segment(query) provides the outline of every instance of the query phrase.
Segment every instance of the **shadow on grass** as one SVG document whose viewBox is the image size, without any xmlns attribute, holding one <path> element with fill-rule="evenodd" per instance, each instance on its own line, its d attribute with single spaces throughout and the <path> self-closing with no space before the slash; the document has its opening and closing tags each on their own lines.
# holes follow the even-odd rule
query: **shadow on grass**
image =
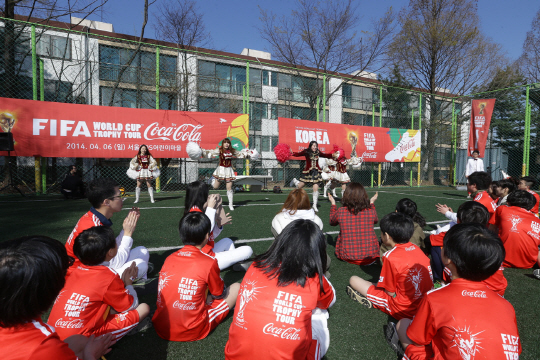
<svg viewBox="0 0 540 360">
<path fill-rule="evenodd" d="M 380 263 L 377 259 L 377 261 L 375 264 L 366 266 L 367 265 L 360 265 L 361 270 L 368 275 L 371 276 L 371 279 L 364 279 L 375 283 L 378 281 L 380 275 L 381 269 Z"/>
<path fill-rule="evenodd" d="M 335 248 L 336 247 L 336 243 L 337 235 L 335 239 L 332 235 L 326 234 L 326 238 L 327 244 Z"/>
</svg>

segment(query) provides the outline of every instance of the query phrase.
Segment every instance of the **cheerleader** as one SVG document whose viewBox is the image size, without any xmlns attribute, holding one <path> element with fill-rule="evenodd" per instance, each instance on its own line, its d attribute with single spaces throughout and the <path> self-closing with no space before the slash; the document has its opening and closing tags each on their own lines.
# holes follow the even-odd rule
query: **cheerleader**
<svg viewBox="0 0 540 360">
<path fill-rule="evenodd" d="M 332 176 L 336 168 L 336 161 L 332 159 L 328 159 L 321 158 L 319 161 L 319 165 L 322 169 L 321 175 L 323 180 L 326 184 L 323 193 L 323 197 L 325 198 L 327 197 L 328 187 L 333 191 L 333 196 L 337 198 L 337 194 L 335 192 L 335 186 L 330 186 L 334 184 Z"/>
<path fill-rule="evenodd" d="M 136 156 L 131 160 L 127 175 L 131 178 L 137 181 L 136 193 L 136 199 L 134 203 L 138 204 L 141 190 L 141 185 L 145 180 L 146 182 L 151 201 L 154 204 L 153 190 L 151 183 L 152 179 L 159 177 L 160 171 L 157 166 L 157 163 L 149 151 L 146 145 L 142 144 Z"/>
<path fill-rule="evenodd" d="M 214 189 L 218 189 L 222 181 L 225 181 L 226 185 L 227 193 L 227 197 L 229 201 L 229 208 L 232 212 L 234 210 L 233 203 L 233 199 L 234 191 L 232 188 L 233 182 L 236 178 L 232 164 L 232 159 L 237 157 L 236 150 L 232 148 L 232 144 L 229 138 L 222 139 L 222 144 L 219 148 L 219 165 L 213 174 L 212 185 Z"/>
<path fill-rule="evenodd" d="M 347 165 L 351 164 L 357 166 L 361 164 L 362 160 L 356 157 L 350 159 L 346 159 L 344 150 L 336 145 L 334 145 L 334 151 L 332 157 L 335 162 L 335 166 L 333 170 L 329 175 L 329 179 L 324 188 L 325 195 L 326 193 L 334 181 L 341 184 L 342 192 L 342 196 L 345 191 L 347 184 L 351 182 L 350 178 L 346 171 Z M 333 196 L 336 196 L 334 188 L 333 190 Z"/>
<path fill-rule="evenodd" d="M 212 176 L 212 185 L 214 189 L 218 189 L 222 181 L 226 182 L 227 195 L 229 202 L 229 208 L 232 212 L 234 210 L 233 201 L 234 190 L 232 188 L 233 183 L 236 179 L 232 165 L 232 158 L 246 158 L 248 157 L 253 160 L 257 160 L 259 158 L 259 154 L 255 148 L 251 150 L 247 148 L 237 151 L 233 148 L 230 138 L 226 138 L 222 140 L 222 146 L 212 150 L 207 150 L 201 149 L 197 143 L 193 142 L 189 142 L 186 147 L 186 151 L 192 160 L 199 160 L 201 157 L 208 158 L 219 156 L 219 164 Z"/>
<path fill-rule="evenodd" d="M 332 154 L 326 154 L 319 151 L 317 141 L 310 141 L 308 148 L 300 152 L 291 152 L 291 156 L 298 157 L 306 157 L 305 166 L 299 181 L 298 179 L 292 179 L 297 188 L 303 188 L 306 183 L 312 184 L 313 190 L 313 209 L 318 213 L 317 203 L 318 205 L 319 187 L 322 183 L 323 180 L 321 174 L 322 170 L 319 166 L 318 161 L 320 157 L 328 158 L 332 158 Z"/>
</svg>

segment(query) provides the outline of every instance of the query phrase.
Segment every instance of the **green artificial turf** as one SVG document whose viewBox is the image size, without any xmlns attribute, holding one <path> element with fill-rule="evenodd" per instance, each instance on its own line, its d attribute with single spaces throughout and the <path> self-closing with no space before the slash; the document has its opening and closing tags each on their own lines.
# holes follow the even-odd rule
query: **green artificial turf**
<svg viewBox="0 0 540 360">
<path fill-rule="evenodd" d="M 395 359 L 396 357 L 384 339 L 383 327 L 389 320 L 388 316 L 377 310 L 365 308 L 348 298 L 345 289 L 352 274 L 377 282 L 381 266 L 359 267 L 337 260 L 334 254 L 334 244 L 337 234 L 328 234 L 327 253 L 331 256 L 330 280 L 337 292 L 337 301 L 330 311 L 329 325 L 331 341 L 326 359 Z M 6 196 L 0 197 L 0 218 L 2 222 L 0 241 L 33 234 L 46 235 L 65 242 L 78 219 L 90 208 L 87 200 L 64 200 L 59 196 L 26 197 Z M 224 359 L 223 353 L 232 319 L 231 315 L 205 339 L 191 343 L 168 342 L 158 337 L 153 329 L 123 339 L 113 347 L 113 351 L 106 356 L 107 360 L 122 359 L 140 360 L 147 359 Z M 151 276 L 156 276 L 166 257 L 175 251 L 158 248 L 180 246 L 178 235 L 178 222 L 183 212 L 184 193 L 157 193 L 155 204 L 151 204 L 144 190 L 140 201 L 141 216 L 134 235 L 134 246 L 142 245 L 153 249 L 150 260 L 157 268 Z M 230 237 L 240 245 L 245 241 L 256 240 L 248 243 L 257 255 L 269 248 L 271 240 L 260 240 L 273 237 L 270 229 L 273 216 L 279 211 L 288 193 L 274 194 L 270 192 L 252 193 L 236 193 L 234 199 L 236 207 L 231 224 L 226 226 L 220 237 Z M 533 270 L 506 269 L 504 273 L 509 282 L 506 297 L 513 305 L 516 311 L 523 351 L 520 360 L 540 359 L 540 346 L 538 341 L 540 310 L 536 303 L 540 289 L 540 281 L 531 276 Z M 435 204 L 444 203 L 456 210 L 461 203 L 467 200 L 465 192 L 445 187 L 426 188 L 383 188 L 375 205 L 379 218 L 394 210 L 398 200 L 407 196 L 415 201 L 427 222 L 441 222 L 446 219 L 435 210 Z M 140 301 L 148 303 L 154 311 L 158 284 L 155 280 L 143 289 L 138 289 Z M 336 232 L 340 228 L 328 226 L 330 203 L 321 196 L 319 202 L 319 215 L 324 222 L 324 232 Z M 116 233 L 121 230 L 123 220 L 133 203 L 134 197 L 129 197 L 124 203 L 124 210 L 113 216 L 113 227 Z M 242 280 L 243 273 L 226 270 L 221 274 L 227 285 Z M 435 229 L 436 224 L 426 225 L 425 230 Z M 370 198 L 377 189 L 367 189 Z"/>
</svg>

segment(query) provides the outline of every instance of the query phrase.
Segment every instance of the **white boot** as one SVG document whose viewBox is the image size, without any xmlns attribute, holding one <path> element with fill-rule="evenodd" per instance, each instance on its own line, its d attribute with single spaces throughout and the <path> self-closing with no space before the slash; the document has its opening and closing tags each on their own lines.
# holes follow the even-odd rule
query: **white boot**
<svg viewBox="0 0 540 360">
<path fill-rule="evenodd" d="M 294 184 L 295 187 L 298 188 L 298 184 L 301 182 L 295 178 L 292 179 L 294 180 L 292 180 Z"/>
<path fill-rule="evenodd" d="M 135 194 L 136 198 L 134 202 L 134 203 L 138 203 L 139 201 L 141 189 L 138 187 L 136 187 L 136 189 Z"/>
<path fill-rule="evenodd" d="M 232 211 L 234 211 L 233 202 L 233 198 L 234 190 L 227 190 L 227 195 L 229 202 L 229 209 Z"/>
<path fill-rule="evenodd" d="M 216 183 L 216 179 L 217 178 L 213 177 L 211 179 L 211 185 L 214 189 L 215 188 L 214 185 L 215 181 Z"/>
<path fill-rule="evenodd" d="M 324 187 L 323 193 L 323 197 L 326 198 L 327 198 L 327 193 L 331 185 L 331 181 L 330 179 Z"/>
<path fill-rule="evenodd" d="M 149 187 L 148 190 L 150 196 L 151 202 L 151 203 L 155 203 L 153 193 L 153 188 L 151 187 Z"/>
<path fill-rule="evenodd" d="M 336 188 L 335 188 L 333 189 L 332 190 L 334 198 L 335 197 L 337 197 L 336 190 Z"/>
<path fill-rule="evenodd" d="M 313 192 L 313 208 L 315 212 L 318 212 L 317 204 L 318 204 L 319 191 L 318 190 Z"/>
</svg>

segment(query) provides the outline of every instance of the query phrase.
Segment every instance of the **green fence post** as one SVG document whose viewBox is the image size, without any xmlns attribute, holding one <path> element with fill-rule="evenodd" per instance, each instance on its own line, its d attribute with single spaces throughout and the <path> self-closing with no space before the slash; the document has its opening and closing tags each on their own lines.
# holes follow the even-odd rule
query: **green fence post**
<svg viewBox="0 0 540 360">
<path fill-rule="evenodd" d="M 156 82 L 155 86 L 156 92 L 156 110 L 160 110 L 160 55 L 160 48 L 156 46 L 156 74 L 155 72 Z M 156 191 L 158 194 L 161 190 L 161 186 L 160 177 L 159 177 L 157 178 L 156 179 Z M 156 160 L 158 168 L 160 165 L 160 159 Z"/>
<path fill-rule="evenodd" d="M 33 96 L 33 100 L 37 100 L 38 98 L 38 85 L 37 80 L 38 82 L 37 73 L 37 64 L 36 41 L 36 32 L 35 25 L 32 25 L 31 30 L 31 40 L 32 62 L 32 74 Z"/>
<path fill-rule="evenodd" d="M 379 103 L 379 127 L 382 127 L 382 100 L 383 90 L 382 86 L 380 86 Z M 379 161 L 378 170 L 378 186 L 379 188 L 383 185 L 381 184 L 382 178 L 382 165 Z"/>
<path fill-rule="evenodd" d="M 40 101 L 44 101 L 45 100 L 44 97 L 44 62 L 42 59 L 39 59 L 40 78 Z"/>
<path fill-rule="evenodd" d="M 373 162 L 371 162 L 371 186 L 373 189 L 374 185 L 374 169 Z M 376 126 L 375 125 L 375 104 L 372 104 L 372 127 Z"/>
<path fill-rule="evenodd" d="M 156 90 L 156 109 L 160 110 L 160 48 L 156 46 L 156 74 L 155 72 L 156 82 L 155 86 Z"/>
<path fill-rule="evenodd" d="M 317 96 L 317 102 L 316 100 L 317 105 L 315 106 L 317 106 L 316 117 L 316 121 L 319 122 L 319 112 L 320 102 L 320 98 L 321 97 Z"/>
<path fill-rule="evenodd" d="M 422 142 L 421 124 L 422 114 L 422 94 L 419 94 L 419 116 L 418 125 L 420 133 L 421 139 L 421 144 Z M 421 177 L 420 171 L 421 169 L 421 158 L 418 163 L 417 170 L 418 168 L 417 179 L 417 187 L 420 187 Z"/>
<path fill-rule="evenodd" d="M 249 70 L 249 61 L 247 61 L 246 64 L 246 114 L 249 114 L 249 102 L 250 90 L 249 85 L 250 87 Z"/>
<path fill-rule="evenodd" d="M 326 74 L 324 74 L 323 77 L 323 122 L 326 122 L 326 84 Z M 317 114 L 318 112 L 319 106 L 317 109 Z"/>
<path fill-rule="evenodd" d="M 456 171 L 456 158 L 457 136 L 457 126 L 455 116 L 455 101 L 453 98 L 452 103 L 452 115 L 451 119 L 452 123 L 452 132 L 451 139 L 452 137 L 451 154 L 451 171 L 450 175 L 452 179 L 452 184 L 455 185 Z"/>
<path fill-rule="evenodd" d="M 527 148 L 526 157 L 526 176 L 529 176 L 530 158 L 530 146 L 531 126 L 531 110 L 532 112 L 531 104 L 528 104 L 527 109 L 527 131 L 526 138 L 527 136 L 526 144 Z"/>
<path fill-rule="evenodd" d="M 526 98 L 525 117 L 524 136 L 523 157 L 522 172 L 522 176 L 527 176 L 528 160 L 527 148 L 527 144 L 530 140 L 527 135 L 530 126 L 528 113 L 529 107 L 529 93 L 530 87 L 531 86 L 527 85 L 526 90 Z"/>
<path fill-rule="evenodd" d="M 414 128 L 414 109 L 411 109 L 411 130 L 415 129 Z M 410 171 L 410 187 L 412 187 L 412 183 L 413 175 L 412 165 L 411 164 Z"/>
</svg>

